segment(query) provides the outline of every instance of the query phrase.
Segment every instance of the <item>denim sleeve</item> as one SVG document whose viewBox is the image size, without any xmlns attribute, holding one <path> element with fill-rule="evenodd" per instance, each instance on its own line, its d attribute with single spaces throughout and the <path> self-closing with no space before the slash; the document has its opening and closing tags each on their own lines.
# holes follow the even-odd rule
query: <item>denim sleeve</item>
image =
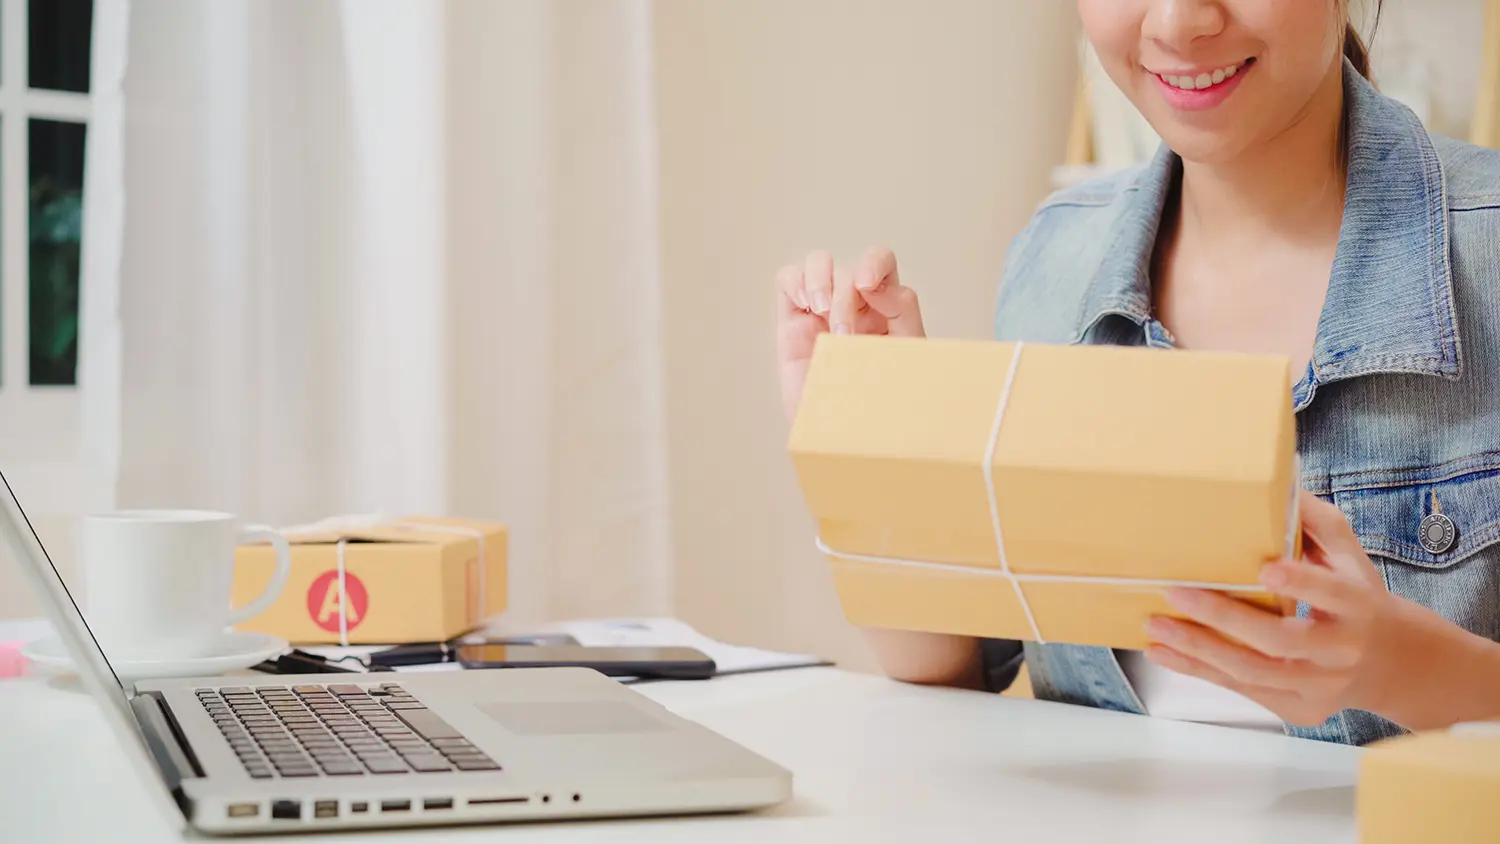
<svg viewBox="0 0 1500 844">
<path fill-rule="evenodd" d="M 998 693 L 1006 691 L 1016 679 L 1024 660 L 1024 648 L 1022 642 L 1015 640 L 993 639 L 981 639 L 980 644 L 982 676 L 984 687 L 987 691 Z"/>
</svg>

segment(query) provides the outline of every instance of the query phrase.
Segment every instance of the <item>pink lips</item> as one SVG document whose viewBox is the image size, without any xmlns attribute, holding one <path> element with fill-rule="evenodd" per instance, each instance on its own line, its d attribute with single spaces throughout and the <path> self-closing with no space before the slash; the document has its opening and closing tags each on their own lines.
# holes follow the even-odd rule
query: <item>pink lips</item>
<svg viewBox="0 0 1500 844">
<path fill-rule="evenodd" d="M 1241 65 L 1237 73 L 1221 82 L 1204 89 L 1198 89 L 1190 91 L 1171 86 L 1158 75 L 1152 74 L 1165 100 L 1171 107 L 1186 111 L 1200 111 L 1215 108 L 1226 100 L 1253 69 L 1255 63 L 1251 60 Z"/>
</svg>

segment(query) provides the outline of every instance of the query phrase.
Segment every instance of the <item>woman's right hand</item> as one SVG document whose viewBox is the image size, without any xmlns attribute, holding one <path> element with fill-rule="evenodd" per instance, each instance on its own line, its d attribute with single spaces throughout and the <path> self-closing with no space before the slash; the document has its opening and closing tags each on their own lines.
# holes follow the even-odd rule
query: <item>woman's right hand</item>
<svg viewBox="0 0 1500 844">
<path fill-rule="evenodd" d="M 789 419 L 795 417 L 817 335 L 823 332 L 925 337 L 916 292 L 901 284 L 895 256 L 888 248 L 878 247 L 869 250 L 855 268 L 837 268 L 829 252 L 814 251 L 800 264 L 786 266 L 778 273 L 778 355 L 784 408 Z"/>
</svg>

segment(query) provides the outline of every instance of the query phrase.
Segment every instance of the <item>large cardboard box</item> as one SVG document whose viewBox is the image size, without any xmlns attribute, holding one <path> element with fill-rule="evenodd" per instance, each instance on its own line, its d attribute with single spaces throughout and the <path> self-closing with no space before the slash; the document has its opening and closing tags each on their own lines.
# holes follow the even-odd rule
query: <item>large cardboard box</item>
<svg viewBox="0 0 1500 844">
<path fill-rule="evenodd" d="M 507 531 L 503 525 L 469 520 L 422 517 L 406 517 L 370 523 L 287 533 L 292 546 L 292 572 L 287 586 L 270 609 L 237 628 L 277 635 L 295 643 L 339 643 L 345 634 L 349 644 L 376 644 L 448 640 L 478 626 L 488 617 L 504 611 L 507 599 Z M 268 584 L 275 567 L 275 553 L 268 543 L 237 548 L 233 593 L 235 606 L 253 599 Z M 341 541 L 344 572 L 340 589 L 339 564 Z"/>
<path fill-rule="evenodd" d="M 1284 614 L 1296 608 L 1257 586 L 1258 573 L 1267 561 L 1300 554 L 1295 431 L 1289 368 L 1284 358 L 1130 348 L 825 335 L 818 340 L 788 447 L 846 615 L 855 625 L 1138 649 L 1149 643 L 1143 626 L 1152 614 L 1174 615 L 1163 595 L 1172 582 L 1211 586 Z"/>
<path fill-rule="evenodd" d="M 1441 842 L 1445 844 L 1490 844 L 1500 840 L 1500 746 L 1500 721 L 1459 725 L 1447 731 L 1413 734 L 1378 742 L 1368 748 L 1362 758 L 1356 794 L 1356 810 L 1360 844 L 1411 844 L 1415 842 Z"/>
</svg>

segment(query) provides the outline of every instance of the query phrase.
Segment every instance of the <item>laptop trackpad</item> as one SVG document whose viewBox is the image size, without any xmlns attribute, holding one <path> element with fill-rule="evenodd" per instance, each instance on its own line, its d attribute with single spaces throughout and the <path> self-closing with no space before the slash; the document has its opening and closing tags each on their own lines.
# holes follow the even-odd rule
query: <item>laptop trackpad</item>
<svg viewBox="0 0 1500 844">
<path fill-rule="evenodd" d="M 559 702 L 494 702 L 477 705 L 479 709 L 497 722 L 508 731 L 517 735 L 563 735 L 632 733 L 668 730 L 667 725 L 636 708 L 624 703 L 608 701 L 563 701 Z"/>
</svg>

